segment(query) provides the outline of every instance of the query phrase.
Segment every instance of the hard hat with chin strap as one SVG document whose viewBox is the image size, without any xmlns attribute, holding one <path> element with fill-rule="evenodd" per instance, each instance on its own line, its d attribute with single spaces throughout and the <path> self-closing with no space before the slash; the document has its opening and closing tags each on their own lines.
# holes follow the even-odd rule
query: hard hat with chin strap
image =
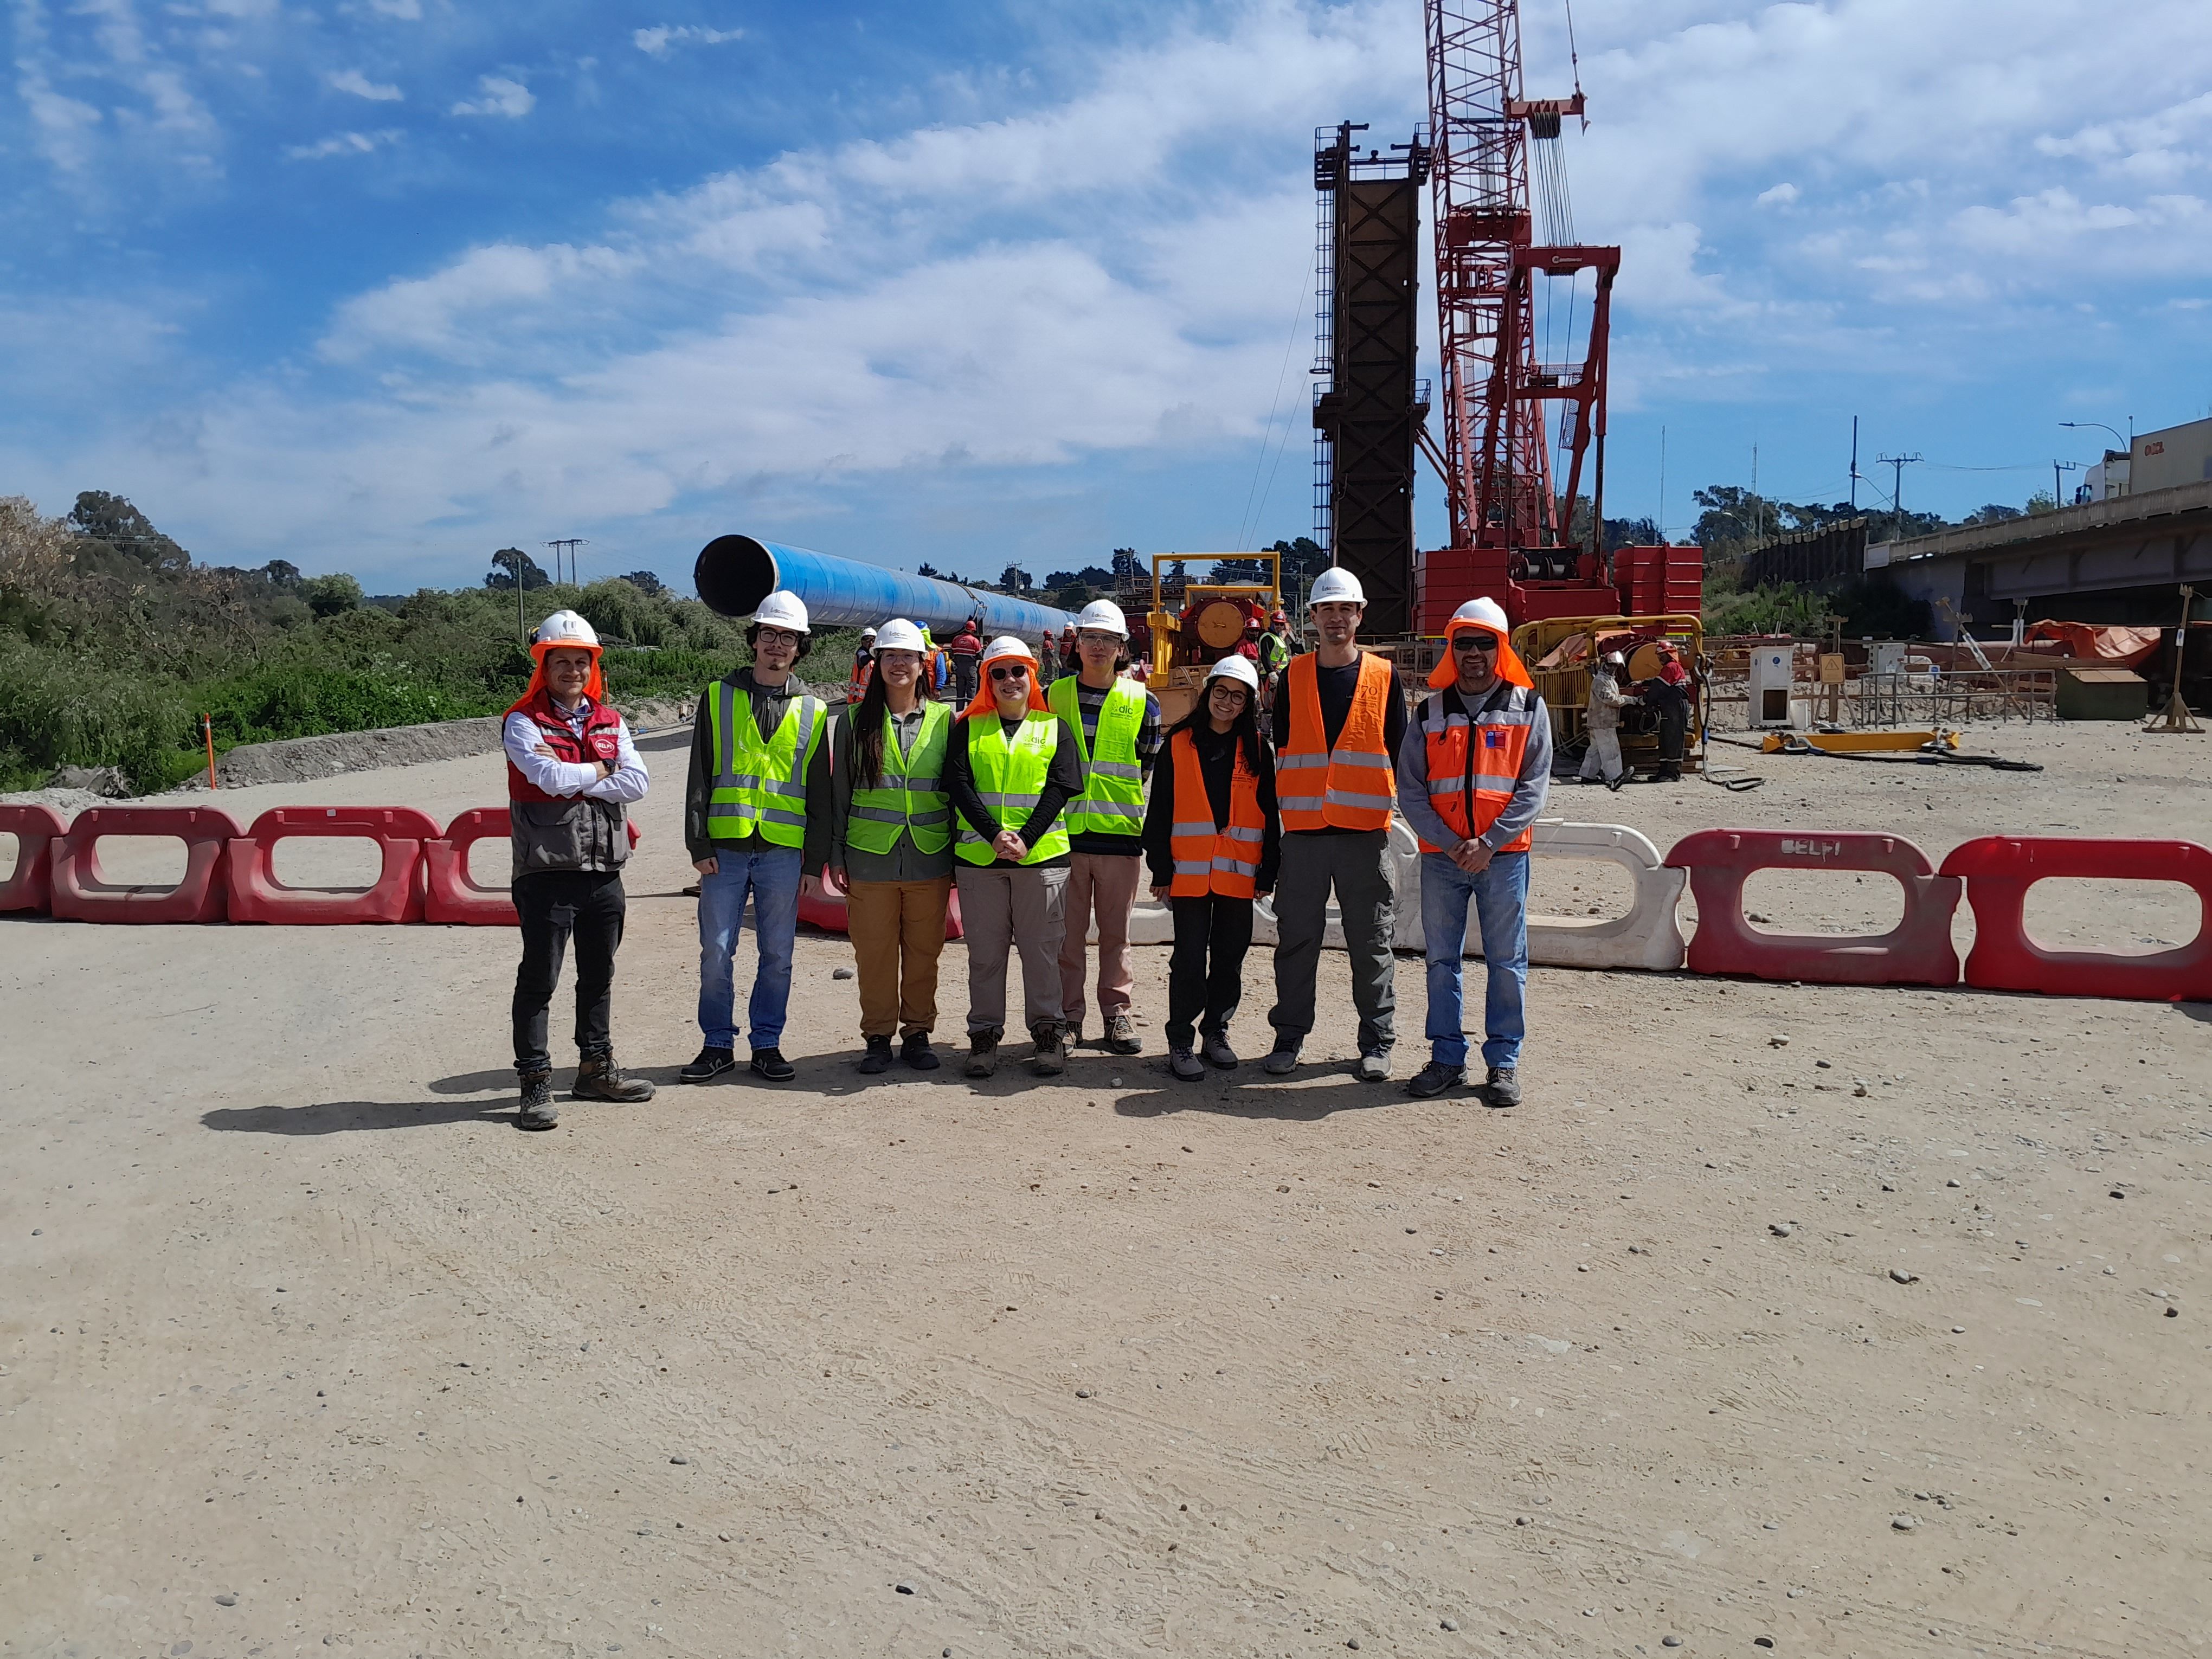
<svg viewBox="0 0 2212 1659">
<path fill-rule="evenodd" d="M 1231 680 L 1244 687 L 1248 692 L 1256 694 L 1259 689 L 1259 678 L 1256 668 L 1250 659 L 1240 654 L 1232 653 L 1218 660 L 1208 668 L 1206 678 L 1209 682 L 1217 678 Z"/>
<path fill-rule="evenodd" d="M 911 621 L 902 618 L 892 618 L 877 630 L 870 630 L 875 635 L 875 647 L 878 652 L 901 650 L 922 653 L 927 647 L 921 629 Z"/>
<path fill-rule="evenodd" d="M 751 621 L 756 626 L 768 626 L 789 630 L 805 635 L 811 634 L 805 603 L 796 594 L 787 590 L 777 590 L 768 594 L 762 599 L 752 615 Z"/>
<path fill-rule="evenodd" d="M 1342 601 L 1364 605 L 1364 589 L 1356 576 L 1340 568 L 1333 566 L 1322 573 L 1316 580 L 1309 594 L 1308 609 L 1323 603 Z"/>
<path fill-rule="evenodd" d="M 1112 634 L 1125 640 L 1128 637 L 1128 629 L 1124 613 L 1113 601 L 1098 599 L 1088 604 L 1078 616 L 1076 625 L 1079 630 L 1096 630 Z"/>
</svg>

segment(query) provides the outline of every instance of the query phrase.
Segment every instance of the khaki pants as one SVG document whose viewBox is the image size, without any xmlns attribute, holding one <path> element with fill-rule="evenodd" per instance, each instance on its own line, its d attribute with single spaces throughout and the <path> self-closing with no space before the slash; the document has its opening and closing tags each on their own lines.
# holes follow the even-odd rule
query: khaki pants
<svg viewBox="0 0 2212 1659">
<path fill-rule="evenodd" d="M 929 1035 L 937 1019 L 936 994 L 951 878 L 924 881 L 853 882 L 847 891 L 848 929 L 855 953 L 863 1037 Z"/>
<path fill-rule="evenodd" d="M 1129 855 L 1073 853 L 1066 888 L 1064 933 L 1059 955 L 1060 1015 L 1072 1030 L 1084 1019 L 1088 932 L 1094 913 L 1097 923 L 1099 962 L 1097 997 L 1100 1012 L 1107 1018 L 1130 1012 L 1133 989 L 1133 969 L 1128 939 L 1132 913 L 1146 860 L 1133 844 Z"/>
<path fill-rule="evenodd" d="M 1026 1030 L 1060 1022 L 1058 958 L 1064 923 L 1063 901 L 1067 867 L 976 866 L 963 863 L 956 872 L 969 960 L 969 1007 L 967 1030 L 1004 1036 L 1009 950 L 1018 947 L 1022 959 Z"/>
</svg>

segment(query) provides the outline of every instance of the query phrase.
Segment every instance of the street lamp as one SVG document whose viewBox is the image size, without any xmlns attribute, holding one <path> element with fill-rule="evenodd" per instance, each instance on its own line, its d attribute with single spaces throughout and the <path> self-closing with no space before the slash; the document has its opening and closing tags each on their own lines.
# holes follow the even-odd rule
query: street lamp
<svg viewBox="0 0 2212 1659">
<path fill-rule="evenodd" d="M 2100 422 L 2084 422 L 2067 421 L 2057 423 L 2063 428 L 2099 428 L 2112 434 L 2117 442 L 2122 445 L 2124 448 L 2131 448 L 2131 444 L 2123 437 L 2117 428 Z"/>
</svg>

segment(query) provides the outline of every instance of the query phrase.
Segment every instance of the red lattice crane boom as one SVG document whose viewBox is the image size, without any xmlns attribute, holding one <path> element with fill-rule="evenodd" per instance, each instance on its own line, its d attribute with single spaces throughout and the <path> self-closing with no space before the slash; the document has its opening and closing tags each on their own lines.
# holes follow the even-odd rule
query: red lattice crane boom
<svg viewBox="0 0 2212 1659">
<path fill-rule="evenodd" d="M 1447 487 L 1453 535 L 1448 549 L 1420 555 L 1420 633 L 1437 633 L 1454 605 L 1479 592 L 1499 599 L 1515 623 L 1543 617 L 1662 608 L 1678 595 L 1662 550 L 1627 550 L 1625 572 L 1604 555 L 1601 533 L 1610 297 L 1621 250 L 1576 242 L 1555 150 L 1547 148 L 1538 171 L 1547 230 L 1559 240 L 1539 244 L 1531 195 L 1531 143 L 1556 141 L 1565 118 L 1583 116 L 1584 97 L 1531 100 L 1523 96 L 1518 0 L 1425 0 L 1432 153 L 1430 172 L 1442 365 L 1443 452 L 1429 451 Z M 1594 273 L 1587 346 L 1580 359 L 1540 361 L 1538 279 Z M 1574 519 L 1587 457 L 1591 475 L 1586 546 L 1578 544 Z M 1551 404 L 1569 406 L 1556 469 L 1548 429 Z"/>
</svg>

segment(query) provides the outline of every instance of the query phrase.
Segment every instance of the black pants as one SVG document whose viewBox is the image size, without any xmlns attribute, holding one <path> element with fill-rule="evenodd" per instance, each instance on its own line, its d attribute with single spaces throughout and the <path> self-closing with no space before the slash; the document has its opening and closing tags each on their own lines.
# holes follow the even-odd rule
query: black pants
<svg viewBox="0 0 2212 1659">
<path fill-rule="evenodd" d="M 1170 1006 L 1164 1036 L 1170 1048 L 1194 1047 L 1194 1026 L 1210 1035 L 1224 1033 L 1241 1001 L 1242 969 L 1253 933 L 1254 901 L 1214 895 L 1173 898 L 1174 941 L 1170 967 Z"/>
<path fill-rule="evenodd" d="M 974 699 L 978 687 L 978 657 L 955 655 L 951 659 L 953 696 L 957 706 L 963 707 Z"/>
<path fill-rule="evenodd" d="M 519 913 L 523 948 L 513 1004 L 514 1044 L 518 1070 L 526 1073 L 550 1068 L 548 1033 L 550 1004 L 559 979 L 565 951 L 573 936 L 576 952 L 575 1042 L 582 1058 L 602 1058 L 611 1052 L 611 988 L 615 957 L 623 930 L 627 902 L 619 872 L 531 872 L 513 883 L 513 896 Z"/>
</svg>

